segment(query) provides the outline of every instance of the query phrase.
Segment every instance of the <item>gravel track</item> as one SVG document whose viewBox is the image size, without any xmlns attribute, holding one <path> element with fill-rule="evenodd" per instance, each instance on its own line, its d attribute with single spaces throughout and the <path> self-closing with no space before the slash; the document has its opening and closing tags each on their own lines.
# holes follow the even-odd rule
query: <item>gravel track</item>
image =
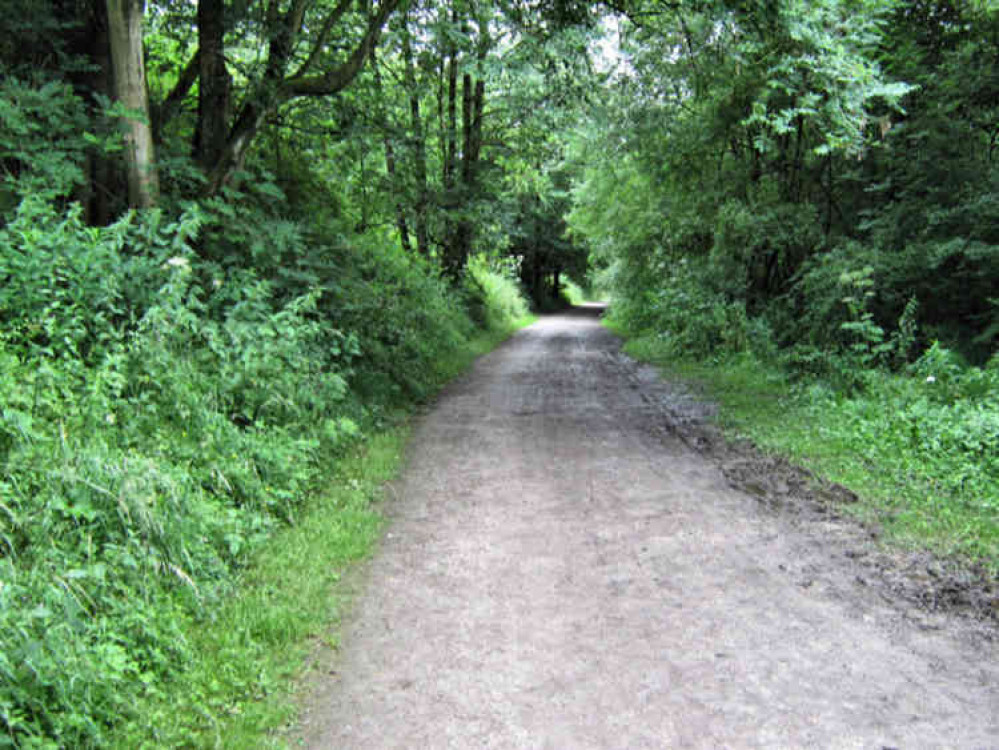
<svg viewBox="0 0 999 750">
<path fill-rule="evenodd" d="M 880 555 L 866 531 L 818 506 L 799 513 L 732 485 L 733 465 L 699 448 L 703 439 L 689 429 L 708 409 L 621 354 L 618 343 L 589 308 L 544 318 L 477 362 L 471 372 L 451 385 L 415 428 L 404 473 L 386 510 L 391 519 L 380 549 L 362 574 L 339 654 L 325 657 L 296 737 L 311 748 L 550 748 L 554 750 L 670 748 L 999 748 L 999 668 L 990 629 L 956 613 L 927 611 L 898 594 L 866 559 Z"/>
</svg>

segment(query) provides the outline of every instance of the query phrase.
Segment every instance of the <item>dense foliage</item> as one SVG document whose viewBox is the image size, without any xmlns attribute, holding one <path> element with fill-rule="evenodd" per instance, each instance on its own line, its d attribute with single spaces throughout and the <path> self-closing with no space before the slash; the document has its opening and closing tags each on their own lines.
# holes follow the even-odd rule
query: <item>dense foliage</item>
<svg viewBox="0 0 999 750">
<path fill-rule="evenodd" d="M 328 273 L 285 266 L 311 282 L 299 294 L 246 268 L 223 269 L 196 256 L 190 244 L 206 230 L 195 211 L 168 223 L 159 212 L 125 217 L 106 228 L 87 228 L 76 213 L 62 214 L 43 201 L 27 200 L 0 233 L 0 271 L 7 279 L 0 301 L 6 324 L 0 347 L 3 401 L 0 425 L 2 585 L 0 669 L 4 678 L 0 698 L 8 742 L 29 746 L 48 737 L 70 745 L 99 744 L 113 718 L 127 715 L 135 696 L 184 664 L 187 646 L 178 627 L 188 618 L 210 616 L 231 589 L 245 554 L 279 526 L 293 522 L 326 457 L 335 455 L 391 408 L 431 394 L 453 357 L 475 331 L 463 301 L 422 260 L 368 247 L 337 246 L 334 238 L 298 238 L 294 253 L 320 255 L 330 264 Z M 527 312 L 512 283 L 480 261 L 464 295 L 495 327 Z"/>
<path fill-rule="evenodd" d="M 747 365 L 763 386 L 777 372 L 786 411 L 829 439 L 812 454 L 843 453 L 858 465 L 893 478 L 878 490 L 892 507 L 888 519 L 914 527 L 947 526 L 941 546 L 985 557 L 996 569 L 999 468 L 993 448 L 999 440 L 999 309 L 995 291 L 999 286 L 999 171 L 995 157 L 999 128 L 999 9 L 988 3 L 955 0 L 830 2 L 621 4 L 621 64 L 602 107 L 594 109 L 573 140 L 571 158 L 577 170 L 569 228 L 588 241 L 615 293 L 614 319 L 640 342 L 636 349 L 655 359 L 697 359 L 743 382 Z M 784 451 L 791 448 L 786 439 L 761 440 Z M 811 439 L 789 428 L 801 444 Z"/>
<path fill-rule="evenodd" d="M 896 3 L 881 1 L 858 3 L 779 4 L 773 13 L 751 4 L 728 10 L 642 12 L 628 28 L 628 71 L 618 77 L 612 100 L 593 117 L 576 147 L 585 172 L 577 190 L 572 226 L 614 263 L 618 285 L 632 301 L 665 288 L 663 274 L 680 273 L 709 299 L 744 308 L 748 317 L 767 322 L 779 346 L 848 347 L 875 333 L 856 327 L 863 319 L 889 333 L 907 313 L 916 337 L 908 357 L 938 338 L 979 365 L 994 353 L 999 323 L 994 297 L 999 268 L 996 205 L 996 95 L 999 79 L 995 50 L 999 19 L 995 11 L 975 3 Z"/>
</svg>

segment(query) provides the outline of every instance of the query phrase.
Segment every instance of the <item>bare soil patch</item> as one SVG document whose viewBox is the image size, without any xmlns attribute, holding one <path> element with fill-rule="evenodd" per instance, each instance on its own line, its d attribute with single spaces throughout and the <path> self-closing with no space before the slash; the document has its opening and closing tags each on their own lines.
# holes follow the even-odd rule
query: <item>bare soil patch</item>
<svg viewBox="0 0 999 750">
<path fill-rule="evenodd" d="M 705 422 L 711 407 L 621 354 L 618 340 L 598 324 L 596 309 L 543 319 L 476 364 L 421 420 L 388 511 L 392 519 L 378 555 L 367 565 L 339 654 L 325 656 L 298 735 L 308 748 L 689 748 L 715 747 L 999 748 L 999 666 L 996 661 L 994 583 L 926 556 L 884 552 L 874 529 L 863 527 L 840 513 L 853 496 L 844 488 L 823 485 L 801 469 L 725 441 Z"/>
<path fill-rule="evenodd" d="M 661 429 L 674 435 L 695 452 L 715 463 L 730 485 L 757 500 L 765 508 L 795 522 L 803 533 L 818 534 L 827 541 L 835 540 L 845 556 L 863 563 L 865 584 L 879 587 L 879 594 L 918 620 L 933 612 L 962 618 L 960 628 L 990 641 L 999 636 L 999 583 L 983 567 L 955 559 L 945 559 L 926 551 L 908 551 L 886 548 L 877 543 L 882 533 L 877 523 L 862 523 L 844 511 L 859 498 L 847 487 L 820 479 L 814 473 L 779 456 L 766 455 L 748 441 L 726 439 L 710 419 L 715 408 L 683 384 L 660 381 L 646 384 L 650 401 L 658 404 L 662 412 Z M 626 360 L 623 368 L 634 367 L 634 380 L 647 382 L 651 368 Z"/>
</svg>

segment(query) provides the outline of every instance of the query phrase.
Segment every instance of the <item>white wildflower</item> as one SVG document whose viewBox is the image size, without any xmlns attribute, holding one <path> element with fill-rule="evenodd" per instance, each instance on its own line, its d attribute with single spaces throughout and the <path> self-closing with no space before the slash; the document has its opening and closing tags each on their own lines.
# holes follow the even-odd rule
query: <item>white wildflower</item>
<svg viewBox="0 0 999 750">
<path fill-rule="evenodd" d="M 931 375 L 926 378 L 926 382 L 929 383 L 933 383 L 937 380 L 936 379 L 933 375 Z"/>
<path fill-rule="evenodd" d="M 190 263 L 187 258 L 179 256 L 175 256 L 168 259 L 163 266 L 164 269 L 174 268 L 181 269 L 190 269 Z"/>
</svg>

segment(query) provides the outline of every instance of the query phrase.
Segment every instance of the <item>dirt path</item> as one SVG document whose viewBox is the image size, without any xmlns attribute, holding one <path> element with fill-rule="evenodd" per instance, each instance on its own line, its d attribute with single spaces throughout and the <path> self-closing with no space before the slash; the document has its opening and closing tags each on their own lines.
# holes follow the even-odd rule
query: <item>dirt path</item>
<svg viewBox="0 0 999 750">
<path fill-rule="evenodd" d="M 545 318 L 478 362 L 471 373 L 451 386 L 415 431 L 407 470 L 390 509 L 392 522 L 346 627 L 343 650 L 314 694 L 299 733 L 312 748 L 550 748 L 554 750 L 665 748 L 999 748 L 999 669 L 995 644 L 961 618 L 918 611 L 871 577 L 857 530 L 834 520 L 776 509 L 733 487 L 715 461 L 694 450 L 678 422 L 696 415 L 697 405 L 680 399 L 652 373 L 619 354 L 617 340 L 600 326 L 593 311 Z"/>
</svg>

